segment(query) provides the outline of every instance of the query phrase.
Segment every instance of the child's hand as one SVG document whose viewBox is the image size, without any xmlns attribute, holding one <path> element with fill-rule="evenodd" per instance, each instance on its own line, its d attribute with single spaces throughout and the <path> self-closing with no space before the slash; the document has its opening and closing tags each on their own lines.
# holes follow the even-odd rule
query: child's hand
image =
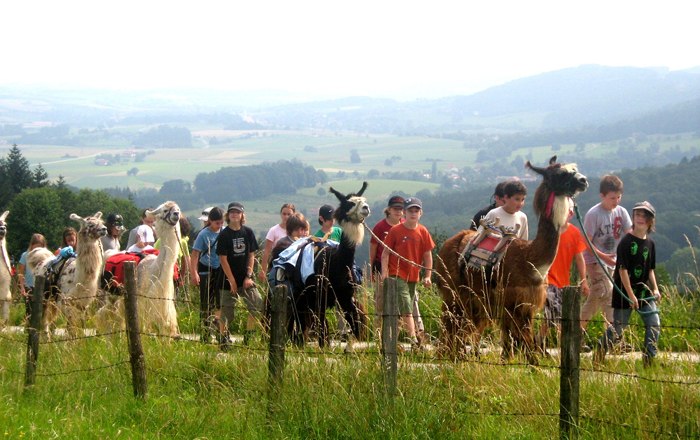
<svg viewBox="0 0 700 440">
<path fill-rule="evenodd" d="M 635 295 L 631 294 L 630 297 L 631 308 L 634 310 L 638 310 L 639 308 L 639 304 L 638 300 Z"/>
</svg>

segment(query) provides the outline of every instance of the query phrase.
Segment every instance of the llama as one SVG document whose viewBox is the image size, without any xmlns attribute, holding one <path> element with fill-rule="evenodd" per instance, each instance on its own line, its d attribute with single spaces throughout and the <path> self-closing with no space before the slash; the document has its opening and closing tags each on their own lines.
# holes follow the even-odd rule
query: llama
<svg viewBox="0 0 700 440">
<path fill-rule="evenodd" d="M 353 299 L 357 281 L 353 273 L 355 249 L 361 244 L 364 237 L 363 222 L 371 214 L 366 200 L 362 195 L 368 186 L 367 182 L 363 182 L 361 190 L 355 194 L 344 195 L 332 188 L 329 189 L 338 199 L 340 204 L 333 214 L 343 232 L 338 247 L 325 247 L 317 254 L 314 263 L 314 275 L 308 277 L 304 290 L 296 296 L 295 301 L 300 314 L 301 333 L 305 333 L 315 321 L 318 325 L 319 346 L 324 347 L 328 342 L 328 325 L 325 316 L 325 311 L 337 303 L 342 310 L 355 338 L 359 338 L 361 326 L 366 318 L 363 312 L 359 310 Z M 346 346 L 347 351 L 352 350 L 352 341 L 350 337 Z"/>
<path fill-rule="evenodd" d="M 587 178 L 578 172 L 575 164 L 559 164 L 553 156 L 545 168 L 534 167 L 528 160 L 525 166 L 544 177 L 534 194 L 533 207 L 538 219 L 537 236 L 531 241 L 516 239 L 509 245 L 500 264 L 494 268 L 490 279 L 485 270 L 470 269 L 465 265 L 463 251 L 476 232 L 469 230 L 464 230 L 447 240 L 439 252 L 436 268 L 439 275 L 439 285 L 443 299 L 442 332 L 441 341 L 444 349 L 454 354 L 464 354 L 464 347 L 458 345 L 469 340 L 477 356 L 480 337 L 493 318 L 501 318 L 502 358 L 506 360 L 512 357 L 514 345 L 523 348 L 530 364 L 537 364 L 533 335 L 533 320 L 535 313 L 543 307 L 546 297 L 546 283 L 547 273 L 556 254 L 561 226 L 566 223 L 568 215 L 568 198 L 586 190 L 588 186 Z"/>
<path fill-rule="evenodd" d="M 57 298 L 51 297 L 45 302 L 43 318 L 43 325 L 46 330 L 54 323 L 60 311 L 66 318 L 69 332 L 74 333 L 83 326 L 86 312 L 97 296 L 99 278 L 103 263 L 103 259 L 100 238 L 106 234 L 107 230 L 101 218 L 102 213 L 98 212 L 91 216 L 83 218 L 75 214 L 70 214 L 70 219 L 80 224 L 76 249 L 77 257 L 67 260 L 60 273 L 57 285 L 59 293 Z M 47 271 L 54 260 L 53 254 L 45 248 L 37 248 L 28 253 L 28 267 L 36 273 L 41 273 L 48 278 Z"/>
<path fill-rule="evenodd" d="M 174 201 L 167 201 L 152 211 L 148 211 L 147 215 L 156 216 L 155 224 L 156 236 L 160 239 L 161 243 L 158 255 L 148 255 L 139 264 L 137 268 L 138 290 L 140 296 L 138 301 L 140 318 L 143 328 L 148 330 L 154 328 L 158 331 L 163 330 L 167 331 L 170 337 L 177 338 L 179 334 L 175 304 L 175 289 L 173 279 L 175 265 L 177 261 L 180 244 L 180 234 L 179 221 L 181 214 L 179 206 Z"/>
<path fill-rule="evenodd" d="M 11 283 L 11 265 L 6 246 L 6 236 L 7 232 L 6 219 L 10 211 L 5 211 L 0 217 L 0 253 L 2 254 L 0 257 L 0 299 L 1 306 L 0 317 L 0 327 L 4 326 L 9 320 L 11 300 L 11 291 L 10 287 Z"/>
</svg>

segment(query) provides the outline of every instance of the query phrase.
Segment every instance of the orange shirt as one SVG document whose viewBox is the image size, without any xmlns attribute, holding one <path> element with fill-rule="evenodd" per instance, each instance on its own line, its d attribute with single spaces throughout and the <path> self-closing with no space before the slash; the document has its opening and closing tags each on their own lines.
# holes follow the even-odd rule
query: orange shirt
<svg viewBox="0 0 700 440">
<path fill-rule="evenodd" d="M 435 244 L 429 232 L 424 226 L 419 223 L 415 229 L 409 229 L 403 224 L 399 224 L 392 227 L 389 231 L 384 241 L 388 248 L 393 250 L 404 258 L 418 264 L 422 264 L 424 253 L 433 249 Z M 397 256 L 390 252 L 388 266 L 388 276 L 396 276 L 408 282 L 417 282 L 420 277 L 420 267 L 412 264 L 404 260 L 400 260 Z"/>
<path fill-rule="evenodd" d="M 579 229 L 569 223 L 567 229 L 561 234 L 556 256 L 549 270 L 548 277 L 548 283 L 560 288 L 570 285 L 570 271 L 572 263 L 576 254 L 583 252 L 588 247 Z"/>
</svg>

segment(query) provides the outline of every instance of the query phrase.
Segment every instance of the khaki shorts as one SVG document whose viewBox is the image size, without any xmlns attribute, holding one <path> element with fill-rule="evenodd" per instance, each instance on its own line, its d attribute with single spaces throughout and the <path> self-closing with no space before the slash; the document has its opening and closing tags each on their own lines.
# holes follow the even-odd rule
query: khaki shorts
<svg viewBox="0 0 700 440">
<path fill-rule="evenodd" d="M 613 313 L 612 300 L 613 284 L 606 274 L 608 269 L 596 263 L 586 265 L 587 273 L 590 289 L 590 293 L 582 307 L 581 312 L 581 321 L 588 321 L 600 310 L 609 324 L 613 323 Z"/>
<path fill-rule="evenodd" d="M 400 315 L 411 315 L 413 312 L 413 305 L 416 295 L 416 287 L 417 283 L 413 282 L 414 283 L 409 282 L 397 277 L 389 277 L 396 281 L 397 299 L 398 310 Z M 388 289 L 388 284 L 385 279 L 384 286 L 384 294 L 386 294 Z"/>
</svg>

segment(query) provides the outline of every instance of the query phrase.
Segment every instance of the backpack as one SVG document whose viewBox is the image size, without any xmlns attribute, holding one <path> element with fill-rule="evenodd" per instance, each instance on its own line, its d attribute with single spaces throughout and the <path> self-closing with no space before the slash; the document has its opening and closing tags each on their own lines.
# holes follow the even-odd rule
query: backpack
<svg viewBox="0 0 700 440">
<path fill-rule="evenodd" d="M 122 294 L 124 287 L 124 263 L 128 261 L 133 261 L 138 265 L 143 258 L 150 254 L 158 255 L 158 250 L 154 249 L 136 253 L 127 252 L 114 254 L 106 260 L 101 282 L 102 288 L 114 294 Z"/>
</svg>

